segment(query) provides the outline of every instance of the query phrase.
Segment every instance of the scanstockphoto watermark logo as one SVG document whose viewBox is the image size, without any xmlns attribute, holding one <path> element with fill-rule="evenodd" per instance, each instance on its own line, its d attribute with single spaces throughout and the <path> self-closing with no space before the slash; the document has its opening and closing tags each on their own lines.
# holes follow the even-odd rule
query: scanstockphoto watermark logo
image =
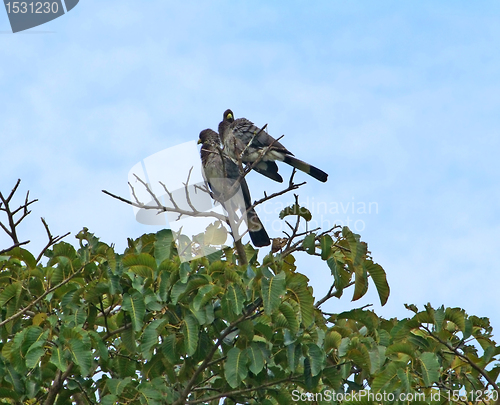
<svg viewBox="0 0 500 405">
<path fill-rule="evenodd" d="M 135 219 L 142 224 L 169 227 L 173 232 L 180 259 L 184 262 L 217 252 L 232 243 L 229 236 L 230 231 L 239 240 L 246 231 L 246 213 L 243 195 L 239 186 L 224 203 L 225 208 L 230 207 L 232 212 L 228 214 L 224 207 L 212 199 L 202 175 L 202 169 L 197 145 L 195 140 L 157 152 L 138 163 L 129 171 L 128 177 L 132 201 L 141 202 L 142 207 L 133 206 Z M 162 212 L 156 209 L 148 209 L 160 205 L 172 211 Z"/>
<path fill-rule="evenodd" d="M 308 223 L 308 228 L 311 229 L 321 228 L 323 230 L 331 229 L 335 225 L 348 227 L 355 232 L 363 232 L 366 228 L 367 216 L 379 214 L 379 204 L 375 201 L 360 201 L 351 196 L 351 201 L 322 201 L 310 196 L 306 196 L 300 199 L 300 206 L 307 208 L 312 215 L 312 219 Z M 281 201 L 269 201 L 261 206 L 255 207 L 266 229 L 276 232 L 280 232 L 289 229 L 285 222 L 278 218 L 280 212 L 288 206 L 292 205 L 292 202 L 284 203 Z"/>
<path fill-rule="evenodd" d="M 194 140 L 161 151 L 149 156 L 132 167 L 128 175 L 131 201 L 136 203 L 133 207 L 135 218 L 139 223 L 164 227 L 172 230 L 181 261 L 187 261 L 214 253 L 233 244 L 233 237 L 238 240 L 248 232 L 248 220 L 242 191 L 239 186 L 222 205 L 214 201 L 204 181 L 198 147 Z M 300 201 L 300 205 L 308 208 L 313 217 L 307 224 L 308 231 L 319 228 L 325 231 L 336 226 L 347 226 L 356 232 L 364 231 L 366 215 L 377 214 L 379 209 L 377 202 L 364 202 L 353 199 L 345 202 L 335 201 L 321 201 L 305 195 Z M 285 232 L 290 231 L 289 226 L 285 220 L 290 220 L 290 216 L 280 220 L 280 212 L 291 205 L 272 199 L 255 208 L 262 223 L 271 237 L 283 237 Z M 274 189 L 278 183 L 269 182 L 270 189 Z M 262 182 L 268 185 L 268 180 L 262 177 Z M 215 179 L 220 182 L 225 179 Z"/>
<path fill-rule="evenodd" d="M 73 9 L 79 2 L 79 0 L 62 0 L 38 1 L 34 0 L 18 1 L 4 0 L 4 3 L 11 27 L 13 33 L 24 31 L 37 26 L 44 24 L 61 16 Z"/>
<path fill-rule="evenodd" d="M 332 390 L 327 390 L 318 393 L 304 392 L 297 390 L 293 390 L 291 394 L 293 402 L 305 402 L 316 403 L 320 402 L 337 403 L 350 402 L 365 403 L 369 402 L 386 403 L 393 403 L 397 401 L 404 403 L 407 403 L 415 401 L 420 401 L 424 402 L 427 399 L 425 393 L 406 393 L 374 392 L 367 390 L 354 391 L 349 393 L 339 392 Z M 439 391 L 431 396 L 431 400 L 435 401 L 440 399 Z"/>
</svg>

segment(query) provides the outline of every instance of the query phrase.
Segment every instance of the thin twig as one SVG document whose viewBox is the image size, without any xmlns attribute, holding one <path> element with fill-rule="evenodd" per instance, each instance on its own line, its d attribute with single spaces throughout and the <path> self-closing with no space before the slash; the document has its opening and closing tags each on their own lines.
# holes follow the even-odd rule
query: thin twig
<svg viewBox="0 0 500 405">
<path fill-rule="evenodd" d="M 68 232 L 62 236 L 58 236 L 54 237 L 51 233 L 49 228 L 44 218 L 40 218 L 45 228 L 49 240 L 47 244 L 42 250 L 38 256 L 36 260 L 37 264 L 43 256 L 43 255 L 50 247 L 51 246 L 58 242 L 70 234 L 70 232 Z"/>
<path fill-rule="evenodd" d="M 146 205 L 142 203 L 135 203 L 122 197 L 116 195 L 107 191 L 108 190 L 102 190 L 102 192 L 112 197 L 135 207 L 145 209 L 150 209 L 159 211 L 164 212 L 169 212 L 178 213 L 189 216 L 210 217 L 215 218 L 224 222 L 225 222 L 225 217 L 217 213 L 212 211 L 208 212 L 195 212 L 172 208 L 161 205 L 157 206 Z"/>
<path fill-rule="evenodd" d="M 189 171 L 186 183 L 183 183 L 185 190 L 186 199 L 189 206 L 193 211 L 194 212 L 199 212 L 193 205 L 191 201 L 189 191 L 188 189 L 190 177 L 193 169 L 193 167 L 191 167 Z"/>
<path fill-rule="evenodd" d="M 0 250 L 0 254 L 2 254 L 11 250 L 17 247 L 30 243 L 29 239 L 28 241 L 17 243 L 6 249 Z"/>
</svg>

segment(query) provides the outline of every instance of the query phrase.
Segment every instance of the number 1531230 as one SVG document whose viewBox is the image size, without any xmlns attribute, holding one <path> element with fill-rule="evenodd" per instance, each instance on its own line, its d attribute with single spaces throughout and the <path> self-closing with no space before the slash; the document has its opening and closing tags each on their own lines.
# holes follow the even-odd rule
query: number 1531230
<svg viewBox="0 0 500 405">
<path fill-rule="evenodd" d="M 8 13 L 28 13 L 37 14 L 58 13 L 58 8 L 59 6 L 57 2 L 38 2 L 32 1 L 30 2 L 9 2 L 5 3 Z"/>
</svg>

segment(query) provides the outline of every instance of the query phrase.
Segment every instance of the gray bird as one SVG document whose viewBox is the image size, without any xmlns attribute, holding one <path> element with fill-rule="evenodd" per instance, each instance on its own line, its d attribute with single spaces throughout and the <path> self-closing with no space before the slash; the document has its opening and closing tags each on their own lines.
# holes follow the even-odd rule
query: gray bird
<svg viewBox="0 0 500 405">
<path fill-rule="evenodd" d="M 282 161 L 301 171 L 302 171 L 322 182 L 326 182 L 328 174 L 317 168 L 309 164 L 294 157 L 294 155 L 265 131 L 257 127 L 250 121 L 245 118 L 239 118 L 235 120 L 232 111 L 229 109 L 224 112 L 223 120 L 219 125 L 219 134 L 225 150 L 228 155 L 237 160 L 241 157 L 241 162 L 250 164 L 259 158 L 263 150 L 270 146 L 268 151 L 263 158 L 253 169 L 262 174 L 278 182 L 283 182 L 282 177 L 278 173 L 278 168 L 275 161 Z"/>
<path fill-rule="evenodd" d="M 246 212 L 246 221 L 252 243 L 257 247 L 267 246 L 271 243 L 268 235 L 263 225 L 254 209 L 250 208 L 252 204 L 249 189 L 245 179 L 241 179 L 239 187 L 233 185 L 237 182 L 240 175 L 240 171 L 236 162 L 221 151 L 219 135 L 214 131 L 210 129 L 206 129 L 200 132 L 198 144 L 202 144 L 201 153 L 201 160 L 205 178 L 208 183 L 213 195 L 214 199 L 221 203 L 229 214 L 232 215 L 236 209 L 241 207 L 228 206 L 228 202 L 241 188 Z"/>
</svg>

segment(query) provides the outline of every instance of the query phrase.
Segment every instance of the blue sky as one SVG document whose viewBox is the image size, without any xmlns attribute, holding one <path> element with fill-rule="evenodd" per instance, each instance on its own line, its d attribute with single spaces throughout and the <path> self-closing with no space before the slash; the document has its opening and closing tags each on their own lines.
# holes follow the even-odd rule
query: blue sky
<svg viewBox="0 0 500 405">
<path fill-rule="evenodd" d="M 324 307 L 333 312 L 372 303 L 376 312 L 387 317 L 411 316 L 402 303 L 460 306 L 470 314 L 490 317 L 498 335 L 500 327 L 498 288 L 500 276 L 496 255 L 500 248 L 499 181 L 500 173 L 497 156 L 500 149 L 500 56 L 497 50 L 500 39 L 500 3 L 492 1 L 477 3 L 463 1 L 419 2 L 305 1 L 188 2 L 150 1 L 146 2 L 82 0 L 69 14 L 24 33 L 10 34 L 6 13 L 0 13 L 0 107 L 0 190 L 6 194 L 20 177 L 23 190 L 39 200 L 21 231 L 37 250 L 46 243 L 39 217 L 44 216 L 55 234 L 72 233 L 66 240 L 75 243 L 74 235 L 84 226 L 122 251 L 128 238 L 157 230 L 134 222 L 131 208 L 100 193 L 102 188 L 126 196 L 128 169 L 151 154 L 197 138 L 201 129 L 216 128 L 226 107 L 260 125 L 268 122 L 271 135 L 286 135 L 282 142 L 300 158 L 315 164 L 331 175 L 326 185 L 298 175 L 309 182 L 299 193 L 314 211 L 323 202 L 340 204 L 377 204 L 371 213 L 316 212 L 315 218 L 326 223 L 353 221 L 376 261 L 385 268 L 392 291 L 388 304 L 381 309 L 374 291 L 358 302 L 350 303 L 348 294 Z M 327 291 L 329 270 L 321 262 L 299 254 L 299 267 L 311 278 L 318 299 Z M 279 189 L 279 185 L 252 173 L 248 178 L 254 198 Z M 267 221 L 275 220 L 274 207 L 293 201 L 291 195 L 276 202 L 260 215 Z M 270 237 L 281 235 L 270 229 Z"/>
</svg>

